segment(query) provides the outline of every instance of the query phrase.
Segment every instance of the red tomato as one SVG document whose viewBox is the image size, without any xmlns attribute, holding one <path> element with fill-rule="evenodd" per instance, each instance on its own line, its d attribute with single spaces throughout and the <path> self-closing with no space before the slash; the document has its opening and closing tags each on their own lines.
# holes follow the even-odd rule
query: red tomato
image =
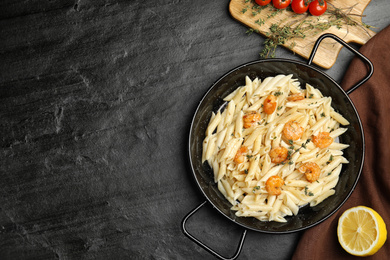
<svg viewBox="0 0 390 260">
<path fill-rule="evenodd" d="M 278 9 L 284 9 L 290 5 L 291 1 L 292 0 L 272 0 L 274 7 Z"/>
<path fill-rule="evenodd" d="M 270 3 L 272 1 L 270 0 L 255 0 L 256 3 L 261 6 L 264 6 Z"/>
<path fill-rule="evenodd" d="M 309 11 L 312 15 L 317 16 L 319 16 L 326 12 L 327 6 L 327 4 L 325 0 L 316 0 L 312 2 L 311 2 L 309 6 Z"/>
<path fill-rule="evenodd" d="M 308 10 L 309 6 L 309 3 L 307 3 L 307 0 L 292 0 L 291 7 L 294 12 L 298 14 L 300 14 L 304 13 Z"/>
</svg>

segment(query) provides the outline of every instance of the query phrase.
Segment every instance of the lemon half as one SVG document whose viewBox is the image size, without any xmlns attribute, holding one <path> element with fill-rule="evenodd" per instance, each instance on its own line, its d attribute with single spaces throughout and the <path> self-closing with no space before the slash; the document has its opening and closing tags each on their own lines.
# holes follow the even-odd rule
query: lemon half
<svg viewBox="0 0 390 260">
<path fill-rule="evenodd" d="M 344 212 L 339 219 L 337 230 L 337 234 L 339 242 L 344 249 L 349 253 L 356 256 L 367 256 L 375 254 L 383 245 L 387 238 L 387 232 L 385 223 L 380 215 L 372 209 L 364 206 L 359 206 L 348 209 Z"/>
</svg>

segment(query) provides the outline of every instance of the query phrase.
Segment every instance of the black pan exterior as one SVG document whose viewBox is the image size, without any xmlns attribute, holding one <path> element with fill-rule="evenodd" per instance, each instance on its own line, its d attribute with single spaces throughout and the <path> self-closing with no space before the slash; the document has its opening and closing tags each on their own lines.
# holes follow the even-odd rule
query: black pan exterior
<svg viewBox="0 0 390 260">
<path fill-rule="evenodd" d="M 322 222 L 338 210 L 351 195 L 359 179 L 363 166 L 365 145 L 362 124 L 353 103 L 343 89 L 331 78 L 323 72 L 313 67 L 297 61 L 282 59 L 269 59 L 250 62 L 240 66 L 227 73 L 214 83 L 204 96 L 195 113 L 191 126 L 189 140 L 189 154 L 193 175 L 201 191 L 209 202 L 221 213 L 234 222 L 248 229 L 266 233 L 289 233 L 304 230 Z M 351 145 L 344 152 L 344 157 L 349 160 L 349 164 L 344 164 L 341 172 L 339 181 L 335 189 L 336 193 L 315 207 L 308 207 L 301 208 L 297 216 L 287 217 L 287 223 L 269 222 L 262 222 L 254 218 L 246 217 L 237 217 L 234 211 L 230 211 L 231 205 L 219 191 L 213 179 L 213 173 L 206 161 L 203 165 L 201 161 L 202 153 L 202 144 L 212 111 L 216 112 L 224 103 L 223 98 L 240 86 L 245 85 L 245 76 L 248 75 L 252 80 L 256 77 L 262 80 L 268 77 L 280 74 L 288 75 L 293 73 L 293 78 L 298 79 L 303 87 L 307 83 L 320 90 L 324 96 L 332 96 L 332 106 L 344 116 L 350 123 L 348 130 L 340 138 L 340 142 Z"/>
</svg>

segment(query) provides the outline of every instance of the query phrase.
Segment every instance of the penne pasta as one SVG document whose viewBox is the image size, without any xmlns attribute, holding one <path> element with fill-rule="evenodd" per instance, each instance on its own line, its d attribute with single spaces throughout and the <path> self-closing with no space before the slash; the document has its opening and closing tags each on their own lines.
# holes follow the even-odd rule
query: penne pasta
<svg viewBox="0 0 390 260">
<path fill-rule="evenodd" d="M 338 113 L 333 110 L 333 111 L 330 112 L 330 116 L 342 125 L 349 125 L 348 119 L 347 121 L 342 115 Z"/>
<path fill-rule="evenodd" d="M 211 120 L 206 130 L 206 136 L 208 136 L 212 134 L 215 130 L 219 123 L 221 119 L 221 114 L 219 110 L 217 113 L 218 114 L 213 114 L 211 118 Z"/>
<path fill-rule="evenodd" d="M 343 150 L 350 146 L 337 141 L 348 129 L 342 126 L 350 123 L 332 107 L 332 98 L 323 96 L 319 90 L 308 84 L 302 89 L 298 80 L 292 78 L 292 75 L 278 75 L 262 79 L 245 77 L 245 85 L 237 88 L 224 99 L 227 103 L 217 111 L 212 113 L 207 127 L 202 145 L 202 162 L 207 162 L 213 170 L 214 180 L 220 192 L 232 205 L 231 209 L 240 217 L 253 217 L 260 221 L 268 221 L 287 222 L 289 216 L 297 215 L 300 207 L 306 205 L 315 206 L 334 194 L 342 169 L 342 164 L 350 163 L 343 155 Z M 274 102 L 272 111 L 267 107 L 269 99 Z"/>
</svg>

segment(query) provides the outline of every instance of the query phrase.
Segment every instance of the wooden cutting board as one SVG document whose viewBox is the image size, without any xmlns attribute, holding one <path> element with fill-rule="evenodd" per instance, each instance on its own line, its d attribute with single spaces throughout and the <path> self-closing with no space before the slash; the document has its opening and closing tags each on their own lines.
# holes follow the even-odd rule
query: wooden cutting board
<svg viewBox="0 0 390 260">
<path fill-rule="evenodd" d="M 301 15 L 297 15 L 290 11 L 285 10 L 276 14 L 269 8 L 264 9 L 258 14 L 254 15 L 252 7 L 256 5 L 254 1 L 238 0 L 231 0 L 229 6 L 229 10 L 233 18 L 247 26 L 257 31 L 265 37 L 269 29 L 272 24 L 289 24 L 298 19 L 316 21 L 311 19 L 326 19 L 326 15 L 315 17 L 307 14 Z M 305 58 L 309 58 L 311 51 L 316 40 L 321 35 L 325 33 L 331 33 L 336 35 L 348 43 L 353 42 L 362 45 L 366 43 L 376 33 L 363 26 L 358 26 L 344 25 L 339 29 L 334 26 L 313 36 L 308 35 L 303 39 L 295 39 L 286 42 L 283 46 L 291 50 L 295 53 Z M 327 69 L 331 68 L 334 64 L 341 49 L 342 45 L 331 39 L 324 39 L 320 45 L 313 61 L 317 65 Z M 327 2 L 344 11 L 349 11 L 355 21 L 361 24 L 364 10 L 371 0 L 329 0 Z M 295 45 L 291 46 L 294 41 Z"/>
</svg>

